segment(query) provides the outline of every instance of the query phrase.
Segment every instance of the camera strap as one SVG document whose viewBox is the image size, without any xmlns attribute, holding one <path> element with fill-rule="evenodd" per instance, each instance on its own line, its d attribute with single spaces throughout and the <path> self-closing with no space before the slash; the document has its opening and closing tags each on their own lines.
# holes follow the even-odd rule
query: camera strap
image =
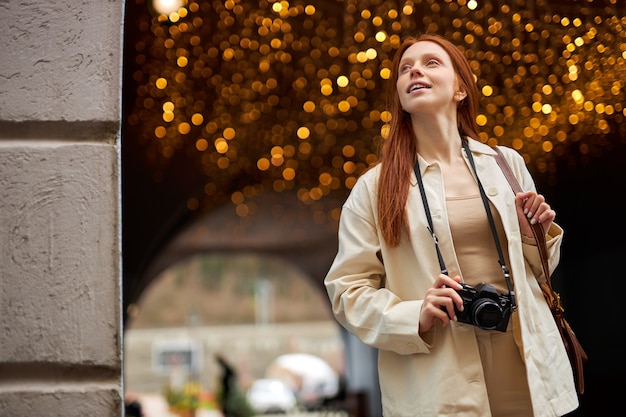
<svg viewBox="0 0 626 417">
<path fill-rule="evenodd" d="M 437 236 L 436 236 L 428 203 L 422 179 L 419 167 L 417 159 L 414 168 L 415 174 L 417 178 L 418 183 L 422 199 L 426 215 L 429 226 L 427 228 L 432 237 L 434 241 L 440 267 L 441 273 L 448 276 L 448 271 L 445 265 L 440 249 Z"/>
<path fill-rule="evenodd" d="M 462 139 L 462 144 L 469 161 L 478 185 L 479 190 L 487 216 L 498 255 L 498 261 L 501 267 L 509 293 L 512 311 L 517 308 L 515 297 L 515 293 L 510 278 L 510 272 L 504 260 L 504 257 L 496 229 L 495 224 L 485 191 L 478 176 L 473 157 L 466 139 Z M 431 215 L 419 166 L 419 160 L 416 159 L 414 170 L 418 183 L 427 219 L 429 225 L 427 228 L 433 238 L 442 274 L 448 275 L 448 271 L 445 265 L 439 246 L 438 238 L 435 233 Z"/>
</svg>

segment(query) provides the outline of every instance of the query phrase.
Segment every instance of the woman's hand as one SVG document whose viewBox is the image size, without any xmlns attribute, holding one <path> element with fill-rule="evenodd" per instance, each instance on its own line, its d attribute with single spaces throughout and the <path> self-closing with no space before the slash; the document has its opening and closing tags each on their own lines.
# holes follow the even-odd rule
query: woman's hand
<svg viewBox="0 0 626 417">
<path fill-rule="evenodd" d="M 456 320 L 455 305 L 460 312 L 463 308 L 463 300 L 456 290 L 463 288 L 460 284 L 461 280 L 459 276 L 451 277 L 441 274 L 435 281 L 432 287 L 427 290 L 420 313 L 419 320 L 419 333 L 424 333 L 431 329 L 437 319 L 441 320 L 442 324 L 445 326 L 452 320 Z"/>
<path fill-rule="evenodd" d="M 522 234 L 528 237 L 533 237 L 532 228 L 531 224 L 541 223 L 543 230 L 547 233 L 555 218 L 556 214 L 546 202 L 544 196 L 533 191 L 516 193 L 515 201 L 520 229 Z"/>
</svg>

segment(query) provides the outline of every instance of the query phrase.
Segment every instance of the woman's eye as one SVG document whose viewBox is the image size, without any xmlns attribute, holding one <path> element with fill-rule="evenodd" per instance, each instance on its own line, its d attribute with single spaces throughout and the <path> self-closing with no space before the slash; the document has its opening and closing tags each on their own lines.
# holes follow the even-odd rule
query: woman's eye
<svg viewBox="0 0 626 417">
<path fill-rule="evenodd" d="M 427 65 L 431 66 L 438 65 L 439 62 L 437 60 L 433 59 L 432 59 L 427 62 Z"/>
</svg>

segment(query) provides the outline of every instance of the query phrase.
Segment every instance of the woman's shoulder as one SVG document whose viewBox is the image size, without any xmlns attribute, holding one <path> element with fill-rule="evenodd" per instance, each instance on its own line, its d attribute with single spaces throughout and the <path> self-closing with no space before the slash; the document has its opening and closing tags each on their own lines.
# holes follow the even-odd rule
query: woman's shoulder
<svg viewBox="0 0 626 417">
<path fill-rule="evenodd" d="M 505 158 L 509 165 L 516 169 L 520 169 L 526 165 L 524 157 L 516 150 L 510 147 L 502 145 L 498 145 L 496 149 L 500 150 L 504 158 Z"/>
<path fill-rule="evenodd" d="M 378 179 L 380 173 L 381 163 L 377 163 L 372 165 L 365 170 L 359 177 L 357 181 L 358 182 L 372 183 L 376 183 Z"/>
<path fill-rule="evenodd" d="M 498 145 L 494 147 L 483 143 L 475 139 L 468 137 L 468 141 L 470 148 L 472 152 L 480 153 L 488 155 L 496 155 L 496 148 L 500 151 L 509 164 L 517 167 L 525 164 L 523 156 L 516 150 L 510 147 L 503 145 Z"/>
<path fill-rule="evenodd" d="M 350 193 L 348 201 L 356 199 L 362 200 L 363 199 L 374 199 L 377 193 L 378 185 L 378 180 L 380 172 L 380 164 L 377 164 L 370 167 L 360 175 Z"/>
<path fill-rule="evenodd" d="M 497 147 L 507 159 L 519 159 L 523 160 L 523 158 L 521 154 L 516 150 L 515 149 L 508 146 L 502 145 L 497 145 L 496 147 Z"/>
</svg>

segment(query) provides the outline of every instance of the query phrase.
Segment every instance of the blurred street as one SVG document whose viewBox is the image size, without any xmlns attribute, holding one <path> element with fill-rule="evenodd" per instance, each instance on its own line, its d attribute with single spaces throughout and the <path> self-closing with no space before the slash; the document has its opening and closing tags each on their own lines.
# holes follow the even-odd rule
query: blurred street
<svg viewBox="0 0 626 417">
<path fill-rule="evenodd" d="M 177 415 L 168 411 L 168 406 L 164 398 L 158 394 L 144 394 L 138 397 L 143 409 L 144 417 L 178 417 Z M 344 411 L 318 411 L 314 412 L 296 411 L 295 412 L 282 414 L 265 414 L 257 417 L 349 417 L 348 413 Z M 223 417 L 221 412 L 216 410 L 198 410 L 195 417 Z"/>
</svg>

